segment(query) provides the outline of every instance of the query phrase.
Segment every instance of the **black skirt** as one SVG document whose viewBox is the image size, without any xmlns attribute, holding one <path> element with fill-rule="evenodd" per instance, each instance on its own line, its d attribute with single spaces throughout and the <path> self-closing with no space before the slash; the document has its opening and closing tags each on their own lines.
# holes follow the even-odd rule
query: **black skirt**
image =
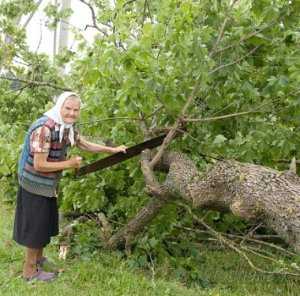
<svg viewBox="0 0 300 296">
<path fill-rule="evenodd" d="M 13 238 L 17 243 L 30 248 L 42 248 L 49 244 L 52 236 L 56 236 L 58 233 L 58 210 L 56 197 L 46 197 L 30 193 L 20 186 L 19 185 L 16 208 L 13 234 Z"/>
</svg>

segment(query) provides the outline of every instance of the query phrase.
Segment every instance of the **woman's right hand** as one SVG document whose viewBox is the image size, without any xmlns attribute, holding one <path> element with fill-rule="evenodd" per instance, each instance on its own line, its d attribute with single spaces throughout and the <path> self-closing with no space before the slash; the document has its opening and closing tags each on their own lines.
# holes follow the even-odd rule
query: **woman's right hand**
<svg viewBox="0 0 300 296">
<path fill-rule="evenodd" d="M 74 156 L 72 157 L 68 160 L 71 168 L 75 168 L 76 169 L 80 168 L 81 163 L 82 161 L 82 157 L 78 156 Z"/>
</svg>

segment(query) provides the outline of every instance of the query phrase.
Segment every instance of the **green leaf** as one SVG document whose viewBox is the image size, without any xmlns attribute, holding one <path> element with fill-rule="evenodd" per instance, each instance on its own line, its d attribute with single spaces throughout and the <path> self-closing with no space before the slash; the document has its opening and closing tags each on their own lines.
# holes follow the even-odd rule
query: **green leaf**
<svg viewBox="0 0 300 296">
<path fill-rule="evenodd" d="M 213 142 L 213 144 L 218 145 L 223 144 L 227 139 L 224 135 L 220 134 L 216 136 Z"/>
</svg>

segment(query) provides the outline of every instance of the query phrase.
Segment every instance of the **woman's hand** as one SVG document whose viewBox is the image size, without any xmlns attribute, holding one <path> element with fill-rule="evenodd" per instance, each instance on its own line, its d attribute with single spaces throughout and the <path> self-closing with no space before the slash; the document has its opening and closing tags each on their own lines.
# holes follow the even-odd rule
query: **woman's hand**
<svg viewBox="0 0 300 296">
<path fill-rule="evenodd" d="M 116 153 L 121 152 L 126 153 L 126 151 L 127 147 L 124 145 L 120 145 L 120 146 L 112 148 L 114 150 L 111 152 Z"/>
<path fill-rule="evenodd" d="M 80 168 L 81 163 L 82 161 L 82 157 L 78 156 L 75 156 L 71 157 L 68 161 L 68 162 L 71 168 L 75 168 L 76 169 Z"/>
</svg>

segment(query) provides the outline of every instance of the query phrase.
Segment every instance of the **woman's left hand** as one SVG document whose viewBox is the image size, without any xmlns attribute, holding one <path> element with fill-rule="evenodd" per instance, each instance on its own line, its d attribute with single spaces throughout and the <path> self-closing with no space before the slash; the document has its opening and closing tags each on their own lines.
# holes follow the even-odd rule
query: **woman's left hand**
<svg viewBox="0 0 300 296">
<path fill-rule="evenodd" d="M 112 149 L 114 149 L 114 153 L 121 152 L 126 153 L 126 151 L 127 147 L 125 145 L 121 145 L 119 146 Z"/>
</svg>

